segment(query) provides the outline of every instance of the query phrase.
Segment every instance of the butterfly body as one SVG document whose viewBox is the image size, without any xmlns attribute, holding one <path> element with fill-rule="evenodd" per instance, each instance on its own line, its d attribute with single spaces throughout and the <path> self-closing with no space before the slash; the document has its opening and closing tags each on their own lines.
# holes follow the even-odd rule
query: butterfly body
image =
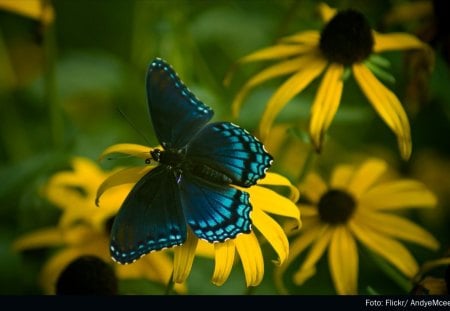
<svg viewBox="0 0 450 311">
<path fill-rule="evenodd" d="M 150 252 L 183 244 L 187 236 L 187 230 L 191 230 L 199 238 L 211 242 L 221 242 L 235 237 L 240 233 L 247 233 L 251 231 L 251 206 L 248 193 L 235 187 L 250 187 L 263 177 L 272 162 L 272 158 L 257 139 L 240 127 L 230 122 L 217 122 L 207 124 L 213 115 L 212 109 L 205 105 L 184 85 L 170 66 L 161 59 L 156 59 L 151 63 L 147 75 L 147 86 L 148 104 L 150 115 L 156 135 L 163 149 L 153 149 L 150 154 L 152 160 L 160 164 L 137 182 L 123 203 L 115 219 L 111 233 L 111 253 L 113 258 L 120 263 L 129 263 Z"/>
</svg>

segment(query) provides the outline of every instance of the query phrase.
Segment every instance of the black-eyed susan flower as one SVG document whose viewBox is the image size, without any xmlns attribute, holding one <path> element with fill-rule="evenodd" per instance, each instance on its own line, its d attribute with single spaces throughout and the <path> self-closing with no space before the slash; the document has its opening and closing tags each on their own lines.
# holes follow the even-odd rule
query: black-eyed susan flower
<svg viewBox="0 0 450 311">
<path fill-rule="evenodd" d="M 80 157 L 74 157 L 71 162 L 72 170 L 58 172 L 51 177 L 43 189 L 43 196 L 49 200 L 53 205 L 62 210 L 61 216 L 59 222 L 59 227 L 67 227 L 79 222 L 87 223 L 97 230 L 100 230 L 105 227 L 106 221 L 115 215 L 121 203 L 131 188 L 126 186 L 118 188 L 116 192 L 104 198 L 101 209 L 94 205 L 98 186 L 112 173 L 103 171 L 97 164 L 88 158 Z"/>
<path fill-rule="evenodd" d="M 258 185 L 243 189 L 249 193 L 252 206 L 251 219 L 254 226 L 252 231 L 248 234 L 241 234 L 234 238 L 221 243 L 210 244 L 200 240 L 189 229 L 186 241 L 180 246 L 173 248 L 174 253 L 173 282 L 182 284 L 189 276 L 194 259 L 197 253 L 204 253 L 205 244 L 215 248 L 211 253 L 215 258 L 215 267 L 212 278 L 213 284 L 220 286 L 227 280 L 234 264 L 237 252 L 242 263 L 247 286 L 256 286 L 262 281 L 264 273 L 264 262 L 259 240 L 254 228 L 271 244 L 278 256 L 277 264 L 281 264 L 286 260 L 289 253 L 289 246 L 287 237 L 282 228 L 269 214 L 278 215 L 295 219 L 296 227 L 300 227 L 300 213 L 294 202 L 299 198 L 299 192 L 287 179 L 280 175 L 273 173 L 266 173 L 266 177 L 258 182 Z M 154 165 L 147 165 L 142 167 L 134 167 L 121 170 L 107 178 L 98 189 L 97 199 L 100 199 L 104 192 L 110 188 L 125 184 L 134 184 L 152 169 Z M 126 144 L 119 144 L 108 147 L 103 153 L 102 157 L 112 153 L 122 153 L 142 158 L 144 161 L 148 159 L 152 148 L 140 145 Z M 284 187 L 290 191 L 289 199 L 268 188 L 271 186 Z M 199 243 L 201 250 L 197 251 Z"/>
<path fill-rule="evenodd" d="M 60 220 L 57 226 L 44 228 L 26 234 L 16 239 L 13 246 L 16 251 L 40 248 L 51 248 L 56 250 L 44 264 L 40 272 L 39 283 L 45 294 L 51 294 L 55 293 L 57 283 L 60 275 L 71 263 L 85 256 L 93 256 L 110 265 L 114 264 L 109 253 L 109 221 L 115 214 L 131 188 L 130 184 L 117 187 L 116 191 L 105 194 L 102 199 L 102 208 L 95 206 L 95 200 L 97 189 L 102 182 L 110 173 L 104 172 L 91 160 L 81 157 L 77 157 L 72 160 L 72 170 L 59 172 L 52 176 L 44 188 L 42 194 L 56 206 L 62 209 Z M 118 280 L 129 279 L 146 279 L 166 286 L 172 272 L 172 260 L 168 254 L 163 252 L 150 255 L 135 265 L 124 266 L 112 265 Z M 186 292 L 185 284 L 177 284 L 175 290 L 179 292 Z"/>
<path fill-rule="evenodd" d="M 382 176 L 386 173 L 387 165 L 384 161 L 377 159 L 369 159 L 359 166 L 349 165 L 340 165 L 335 168 L 327 185 L 316 173 L 309 174 L 300 188 L 303 198 L 309 202 L 300 204 L 303 225 L 301 234 L 292 240 L 290 256 L 285 265 L 277 271 L 277 283 L 283 289 L 281 278 L 286 269 L 299 254 L 309 250 L 304 260 L 292 277 L 294 284 L 301 285 L 315 273 L 315 265 L 328 249 L 328 266 L 337 294 L 356 294 L 358 289 L 358 242 L 381 257 L 411 280 L 420 268 L 410 252 L 399 240 L 414 243 L 433 250 L 438 248 L 438 242 L 432 235 L 411 221 L 394 213 L 411 208 L 433 208 L 436 203 L 436 198 L 422 183 L 409 179 L 383 180 Z"/>
<path fill-rule="evenodd" d="M 322 18 L 326 23 L 322 31 L 305 31 L 283 38 L 275 45 L 255 52 L 240 59 L 237 64 L 249 63 L 258 61 L 281 60 L 253 76 L 238 92 L 232 104 L 232 113 L 237 116 L 246 95 L 255 87 L 273 78 L 290 75 L 271 97 L 268 102 L 259 125 L 260 138 L 265 139 L 279 113 L 293 97 L 300 93 L 315 79 L 323 73 L 323 77 L 311 108 L 309 131 L 314 148 L 319 151 L 322 147 L 325 133 L 330 126 L 339 106 L 346 76 L 351 72 L 359 86 L 377 113 L 396 135 L 401 155 L 405 160 L 410 157 L 412 147 L 409 120 L 397 96 L 380 82 L 377 77 L 391 81 L 395 79 L 385 69 L 389 66 L 389 62 L 378 54 L 387 51 L 413 49 L 423 49 L 427 46 L 412 35 L 401 33 L 382 34 L 372 30 L 364 15 L 357 11 L 351 9 L 338 12 L 322 3 L 319 7 Z M 229 84 L 230 76 L 225 79 L 225 84 Z"/>
</svg>

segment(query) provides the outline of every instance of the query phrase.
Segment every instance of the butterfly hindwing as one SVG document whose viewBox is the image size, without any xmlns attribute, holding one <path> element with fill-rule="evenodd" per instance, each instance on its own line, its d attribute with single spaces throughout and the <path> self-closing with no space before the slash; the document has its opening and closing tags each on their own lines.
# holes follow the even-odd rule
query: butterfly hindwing
<svg viewBox="0 0 450 311">
<path fill-rule="evenodd" d="M 220 185 L 211 183 L 193 175 L 187 173 L 182 176 L 179 184 L 182 204 L 187 222 L 196 236 L 209 242 L 222 242 L 230 238 L 234 238 L 237 234 L 250 232 L 251 228 L 250 212 L 252 208 L 249 199 L 248 193 L 226 185 Z"/>
<path fill-rule="evenodd" d="M 111 254 L 115 260 L 121 263 L 128 263 L 132 262 L 151 251 L 157 250 L 182 244 L 185 241 L 187 232 L 186 221 L 183 215 L 179 191 L 173 171 L 164 166 L 158 166 L 139 180 L 128 195 L 115 218 L 112 228 L 111 235 Z"/>
<path fill-rule="evenodd" d="M 184 85 L 170 65 L 160 59 L 155 59 L 150 65 L 147 74 L 147 86 L 148 106 L 155 133 L 160 143 L 167 149 L 178 149 L 184 147 L 196 134 L 213 116 L 213 110 L 204 104 Z"/>
<path fill-rule="evenodd" d="M 187 156 L 192 161 L 206 165 L 228 176 L 233 180 L 233 184 L 246 187 L 256 184 L 257 180 L 263 178 L 267 169 L 271 166 L 273 159 L 271 155 L 267 153 L 262 143 L 258 141 L 255 137 L 235 124 L 227 122 L 219 122 L 209 124 L 203 128 L 201 132 L 193 139 L 189 145 L 187 152 Z"/>
<path fill-rule="evenodd" d="M 252 208 L 248 193 L 232 186 L 250 187 L 265 176 L 265 172 L 272 165 L 272 158 L 256 138 L 240 127 L 228 122 L 220 122 L 208 124 L 213 115 L 213 110 L 197 99 L 181 81 L 173 69 L 161 59 L 155 59 L 149 67 L 146 79 L 148 106 L 155 133 L 163 149 L 151 153 L 151 159 L 160 164 L 140 179 L 128 195 L 116 216 L 111 231 L 111 253 L 113 258 L 120 263 L 131 263 L 147 253 L 182 244 L 186 241 L 188 226 L 198 238 L 211 242 L 222 242 L 234 238 L 241 233 L 250 233 L 252 222 L 250 216 Z"/>
</svg>

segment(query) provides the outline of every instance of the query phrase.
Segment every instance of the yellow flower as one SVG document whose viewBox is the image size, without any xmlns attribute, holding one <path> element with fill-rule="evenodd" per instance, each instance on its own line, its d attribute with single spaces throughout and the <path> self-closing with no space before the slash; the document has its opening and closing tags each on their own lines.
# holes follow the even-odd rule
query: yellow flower
<svg viewBox="0 0 450 311">
<path fill-rule="evenodd" d="M 117 191 L 109 193 L 102 198 L 102 208 L 95 206 L 95 197 L 97 189 L 104 179 L 109 175 L 98 168 L 95 163 L 85 158 L 77 157 L 72 160 L 73 170 L 60 172 L 54 174 L 45 187 L 43 193 L 49 200 L 63 210 L 58 226 L 38 230 L 17 238 L 13 246 L 16 251 L 21 251 L 29 249 L 49 247 L 58 249 L 44 265 L 41 271 L 39 282 L 46 294 L 53 294 L 55 290 L 55 285 L 60 274 L 69 264 L 81 256 L 90 255 L 98 257 L 107 263 L 113 264 L 109 251 L 109 236 L 108 221 L 114 216 L 130 189 L 129 185 L 118 186 Z M 119 266 L 114 264 L 115 271 L 119 279 L 130 279 L 143 278 L 165 285 L 169 281 L 172 270 L 172 261 L 167 253 L 156 253 L 149 256 L 137 264 L 130 266 Z M 186 292 L 186 286 L 179 284 L 174 288 L 179 292 Z"/>
<path fill-rule="evenodd" d="M 283 38 L 275 45 L 255 52 L 240 59 L 238 64 L 267 60 L 282 60 L 253 76 L 240 90 L 232 103 L 232 113 L 237 116 L 241 108 L 244 98 L 250 90 L 268 80 L 282 76 L 291 75 L 271 97 L 267 104 L 259 126 L 260 137 L 264 140 L 267 136 L 277 115 L 293 97 L 300 93 L 318 76 L 325 72 L 311 108 L 309 131 L 313 145 L 319 151 L 321 150 L 325 133 L 330 126 L 339 106 L 345 79 L 350 69 L 361 89 L 377 113 L 397 136 L 401 155 L 405 160 L 410 157 L 412 147 L 409 120 L 398 98 L 377 79 L 376 75 L 383 79 L 395 80 L 385 69 L 389 65 L 388 61 L 377 54 L 386 51 L 412 49 L 424 49 L 426 45 L 413 36 L 401 33 L 381 34 L 371 29 L 365 16 L 354 10 L 337 11 L 322 3 L 319 7 L 322 18 L 326 23 L 322 31 L 305 31 Z M 229 84 L 230 76 L 225 78 L 225 84 Z"/>
<path fill-rule="evenodd" d="M 112 265 L 119 279 L 135 279 L 144 278 L 165 285 L 168 281 L 170 277 L 172 269 L 172 260 L 164 253 L 158 253 L 152 254 L 137 264 L 136 265 L 120 266 L 114 264 L 109 254 L 109 237 L 106 231 L 98 231 L 86 224 L 80 224 L 65 228 L 55 227 L 41 229 L 18 238 L 15 242 L 13 247 L 17 251 L 21 251 L 29 249 L 48 247 L 56 247 L 60 249 L 43 265 L 38 282 L 46 294 L 54 294 L 56 282 L 61 273 L 68 265 L 79 257 L 88 255 L 95 256 Z M 186 291 L 185 285 L 180 285 L 174 288 L 181 293 Z"/>
<path fill-rule="evenodd" d="M 7 10 L 33 19 L 38 20 L 45 24 L 49 24 L 53 22 L 54 18 L 54 12 L 53 8 L 48 1 L 44 0 L 0 0 L 0 9 Z"/>
<path fill-rule="evenodd" d="M 257 286 L 262 280 L 264 273 L 264 263 L 261 248 L 255 230 L 248 234 L 239 234 L 236 238 L 227 240 L 226 242 L 210 244 L 204 241 L 200 241 L 191 230 L 188 230 L 187 238 L 183 245 L 173 248 L 174 254 L 173 283 L 183 283 L 189 276 L 194 258 L 197 252 L 197 246 L 202 243 L 199 252 L 204 253 L 205 243 L 214 247 L 215 267 L 211 281 L 218 286 L 222 285 L 228 278 L 234 264 L 236 252 L 239 254 L 244 270 L 247 286 Z M 266 173 L 266 177 L 258 182 L 258 186 L 242 189 L 250 194 L 250 200 L 252 207 L 251 219 L 254 226 L 272 246 L 278 256 L 277 264 L 283 263 L 287 258 L 289 251 L 288 240 L 282 228 L 268 213 L 293 218 L 298 228 L 300 224 L 300 213 L 295 204 L 299 196 L 298 190 L 285 178 L 277 174 L 271 173 Z M 122 170 L 106 179 L 99 188 L 97 198 L 100 198 L 107 189 L 126 183 L 134 184 L 151 170 L 154 166 L 149 165 L 144 167 L 135 167 Z M 122 153 L 132 155 L 146 160 L 149 156 L 152 148 L 130 144 L 120 144 L 111 146 L 104 151 L 101 157 L 114 153 Z M 283 187 L 290 191 L 289 199 L 269 189 L 270 186 Z"/>
<path fill-rule="evenodd" d="M 102 202 L 102 208 L 98 208 L 95 204 L 95 200 L 98 187 L 111 173 L 102 171 L 100 167 L 94 162 L 89 159 L 81 157 L 74 157 L 71 163 L 73 170 L 58 172 L 52 176 L 44 188 L 43 195 L 58 208 L 62 209 L 62 214 L 59 221 L 60 227 L 66 227 L 81 221 L 89 224 L 99 231 L 104 227 L 107 220 L 114 216 L 127 194 L 131 188 L 129 185 L 125 185 L 104 198 Z"/>
<path fill-rule="evenodd" d="M 339 165 L 333 172 L 328 186 L 317 174 L 309 174 L 300 190 L 310 204 L 301 204 L 303 226 L 302 233 L 291 242 L 291 254 L 286 264 L 277 271 L 278 286 L 282 287 L 281 276 L 294 259 L 311 246 L 309 251 L 297 272 L 293 276 L 293 281 L 298 285 L 302 284 L 315 273 L 315 265 L 328 248 L 328 265 L 337 294 L 357 294 L 358 258 L 357 241 L 383 258 L 410 279 L 418 272 L 418 264 L 409 251 L 398 240 L 410 242 L 435 250 L 440 246 L 432 235 L 414 223 L 393 213 L 395 211 L 403 211 L 409 208 L 433 208 L 436 203 L 435 196 L 421 183 L 408 179 L 380 181 L 387 168 L 387 164 L 383 160 L 369 159 L 358 167 L 349 165 Z"/>
</svg>

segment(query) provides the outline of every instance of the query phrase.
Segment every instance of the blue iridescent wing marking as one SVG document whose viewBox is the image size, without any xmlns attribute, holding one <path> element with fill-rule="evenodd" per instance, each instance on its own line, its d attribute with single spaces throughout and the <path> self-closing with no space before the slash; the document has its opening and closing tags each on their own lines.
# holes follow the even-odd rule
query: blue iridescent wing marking
<svg viewBox="0 0 450 311">
<path fill-rule="evenodd" d="M 139 180 L 128 195 L 121 207 L 114 221 L 111 233 L 111 253 L 113 258 L 120 263 L 131 263 L 147 253 L 182 244 L 186 239 L 188 225 L 196 236 L 210 242 L 221 242 L 235 237 L 240 233 L 247 233 L 251 231 L 251 224 L 250 214 L 252 209 L 247 192 L 234 188 L 231 184 L 245 187 L 249 187 L 265 176 L 266 171 L 272 163 L 272 158 L 257 139 L 242 128 L 227 122 L 220 122 L 207 125 L 213 115 L 213 111 L 194 96 L 181 81 L 173 69 L 161 59 L 155 59 L 149 67 L 146 79 L 148 106 L 155 133 L 164 150 L 148 155 L 161 164 Z"/>
<path fill-rule="evenodd" d="M 192 161 L 206 165 L 228 176 L 233 180 L 233 184 L 246 187 L 256 184 L 257 180 L 263 178 L 267 169 L 271 166 L 273 157 L 265 151 L 263 144 L 245 130 L 232 123 L 226 122 L 218 122 L 209 124 L 195 137 L 189 145 L 186 156 Z"/>
<path fill-rule="evenodd" d="M 229 186 L 215 184 L 208 182 L 186 172 L 182 177 L 179 184 L 183 209 L 187 222 L 196 236 L 209 242 L 222 242 L 230 238 L 234 238 L 237 234 L 250 232 L 251 228 L 250 212 L 252 208 L 249 199 L 248 193 Z"/>
<path fill-rule="evenodd" d="M 113 259 L 122 264 L 133 262 L 149 252 L 183 244 L 186 238 L 187 230 L 186 222 L 181 205 L 180 194 L 173 171 L 164 166 L 158 166 L 139 180 L 128 195 L 115 218 L 112 228 L 111 235 L 111 242 L 110 251 Z"/>
<path fill-rule="evenodd" d="M 213 117 L 213 110 L 201 102 L 181 81 L 173 69 L 167 63 L 160 59 L 155 59 L 150 65 L 148 70 L 146 79 L 148 103 L 149 110 L 155 133 L 159 141 L 165 149 L 179 149 L 185 146 L 203 127 Z"/>
</svg>

